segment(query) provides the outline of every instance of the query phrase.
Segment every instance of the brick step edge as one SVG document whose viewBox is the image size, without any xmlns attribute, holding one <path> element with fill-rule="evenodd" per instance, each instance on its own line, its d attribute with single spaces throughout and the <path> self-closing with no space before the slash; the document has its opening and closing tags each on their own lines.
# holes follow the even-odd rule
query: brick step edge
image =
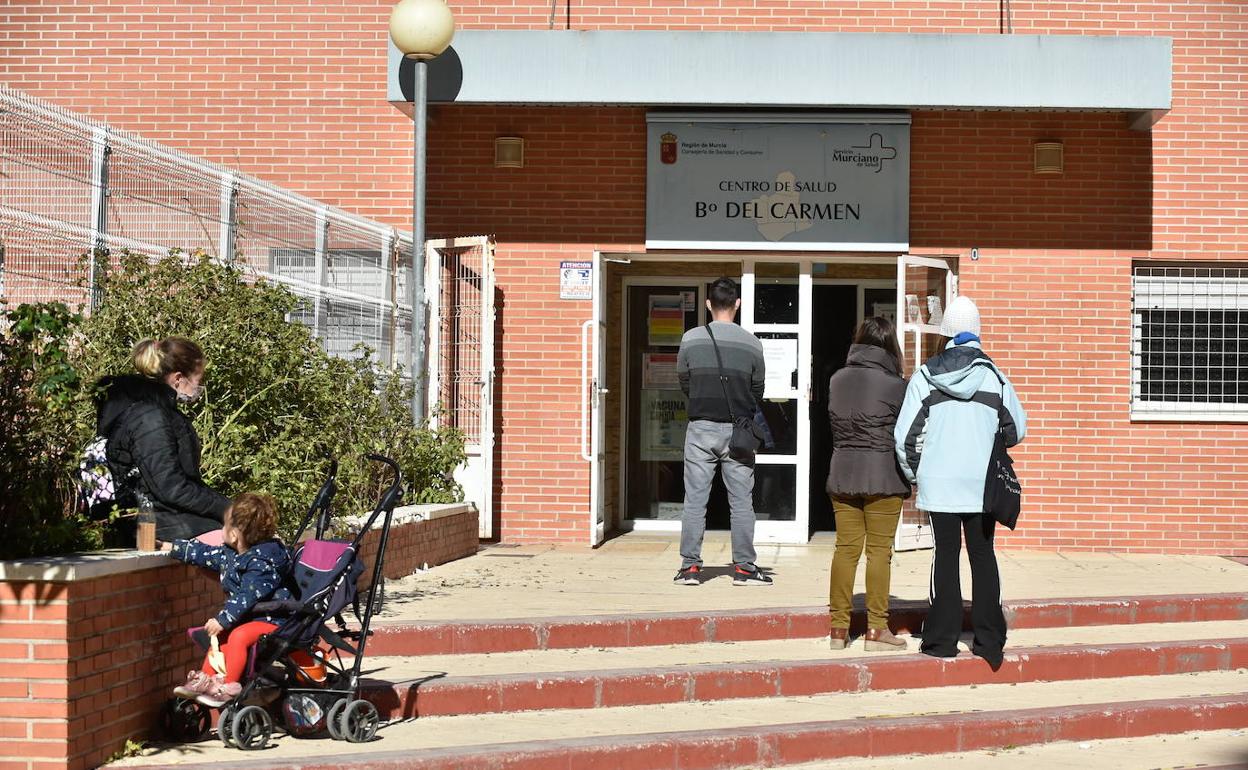
<svg viewBox="0 0 1248 770">
<path fill-rule="evenodd" d="M 824 606 L 685 613 L 649 613 L 477 621 L 452 621 L 419 623 L 377 622 L 367 648 L 368 655 L 400 656 L 479 653 L 596 647 L 624 647 L 818 637 L 828 635 L 828 610 Z M 1042 628 L 1170 622 L 1197 622 L 1248 619 L 1248 596 L 1242 593 L 1019 600 L 1004 603 L 1010 628 Z M 895 633 L 918 632 L 927 613 L 927 602 L 893 601 L 890 610 L 890 625 Z M 857 634 L 866 629 L 865 610 L 855 609 L 850 632 Z M 970 629 L 969 604 L 963 626 Z"/>
<path fill-rule="evenodd" d="M 994 673 L 986 662 L 965 652 L 956 658 L 939 659 L 919 654 L 842 659 L 693 665 L 643 669 L 620 669 L 424 679 L 393 683 L 365 680 L 361 695 L 374 703 L 385 719 L 563 709 L 586 709 L 745 698 L 786 697 L 901 689 L 1167 675 L 1248 668 L 1248 638 L 1197 641 L 1128 643 L 1009 649 L 1001 668 Z"/>
<path fill-rule="evenodd" d="M 543 741 L 423 750 L 330 755 L 317 757 L 255 759 L 240 754 L 240 762 L 225 765 L 258 770 L 298 767 L 302 770 L 341 770 L 346 767 L 366 767 L 378 770 L 547 770 L 597 767 L 624 770 L 722 770 L 780 766 L 853 757 L 873 757 L 960 752 L 1068 741 L 1113 739 L 1248 727 L 1248 694 L 1229 695 L 920 716 L 814 722 L 753 727 Z M 222 763 L 169 765 L 183 770 L 220 770 Z"/>
</svg>

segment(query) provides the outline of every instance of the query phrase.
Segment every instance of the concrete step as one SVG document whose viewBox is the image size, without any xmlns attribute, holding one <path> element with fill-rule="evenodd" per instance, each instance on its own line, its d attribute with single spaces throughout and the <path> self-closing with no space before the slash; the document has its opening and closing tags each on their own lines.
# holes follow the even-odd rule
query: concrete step
<svg viewBox="0 0 1248 770">
<path fill-rule="evenodd" d="M 277 739 L 276 748 L 253 755 L 224 749 L 214 742 L 157 750 L 117 763 L 123 766 L 217 768 L 235 762 L 246 768 L 300 767 L 305 770 L 355 767 L 419 769 L 466 768 L 735 768 L 781 766 L 846 757 L 880 757 L 1029 745 L 1064 740 L 1090 740 L 1248 727 L 1248 670 L 1190 674 L 1018 684 L 1005 683 L 805 696 L 778 696 L 693 705 L 681 703 L 581 711 L 567 710 L 425 718 L 386 725 L 374 743 L 347 747 L 324 740 Z"/>
<path fill-rule="evenodd" d="M 1095 767 L 1099 770 L 1140 770 L 1160 768 L 1201 768 L 1205 770 L 1228 770 L 1248 767 L 1248 729 L 1199 731 L 1175 734 L 1101 740 L 1064 741 L 1045 744 L 1033 744 L 957 753 L 923 754 L 889 757 L 887 761 L 888 770 L 928 770 L 955 766 L 960 770 L 1051 770 Z M 789 770 L 881 770 L 881 760 L 853 758 L 794 765 Z"/>
<path fill-rule="evenodd" d="M 1248 620 L 1192 624 L 1153 624 L 1134 626 L 1128 638 L 1120 626 L 1013 631 L 1003 667 L 994 673 L 983 661 L 964 652 L 956 659 L 935 659 L 917 653 L 917 640 L 911 640 L 908 652 L 866 653 L 858 643 L 843 651 L 828 651 L 825 638 L 617 649 L 533 651 L 472 656 L 439 656 L 430 660 L 383 658 L 371 659 L 364 694 L 389 718 L 497 713 L 551 709 L 600 709 L 605 707 L 908 688 L 912 690 L 958 684 L 1014 683 L 1187 673 L 1248 667 Z"/>
<path fill-rule="evenodd" d="M 368 654 L 385 656 L 463 654 L 543 649 L 650 646 L 748 640 L 817 638 L 828 634 L 827 606 L 714 611 L 596 615 L 468 621 L 402 622 L 377 622 L 368 645 Z M 1242 593 L 1227 593 L 1064 599 L 1030 599 L 1005 602 L 1010 629 L 1051 628 L 1092 625 L 1211 621 L 1248 619 L 1248 598 Z M 895 601 L 890 610 L 890 623 L 896 633 L 918 632 L 926 614 L 927 602 Z M 865 627 L 865 613 L 855 610 L 850 630 L 859 634 Z M 672 591 L 700 589 L 672 585 Z M 969 604 L 965 620 L 969 630 Z"/>
<path fill-rule="evenodd" d="M 867 652 L 860 638 L 853 639 L 846 649 L 830 651 L 826 633 L 822 637 L 686 644 L 645 647 L 605 647 L 532 650 L 496 653 L 426 656 L 369 656 L 363 669 L 378 678 L 411 679 L 452 676 L 481 676 L 740 663 L 869 659 L 917 653 L 919 638 L 903 634 L 908 643 L 908 650 L 897 652 Z M 1248 638 L 1248 620 L 1189 623 L 1155 623 L 1126 626 L 1111 625 L 1029 629 L 1010 628 L 1007 652 L 1022 648 L 1084 645 Z M 963 633 L 960 649 L 967 650 L 972 635 Z"/>
</svg>

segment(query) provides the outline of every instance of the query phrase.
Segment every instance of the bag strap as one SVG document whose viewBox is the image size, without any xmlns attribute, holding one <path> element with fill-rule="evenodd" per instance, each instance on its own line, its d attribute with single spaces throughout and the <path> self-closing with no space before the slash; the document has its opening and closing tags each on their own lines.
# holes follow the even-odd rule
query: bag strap
<svg viewBox="0 0 1248 770">
<path fill-rule="evenodd" d="M 726 387 L 726 378 L 722 364 L 722 358 L 714 335 L 711 329 L 711 323 L 707 322 L 706 329 L 715 349 L 720 384 L 727 404 L 730 420 L 735 423 L 736 419 Z"/>
<path fill-rule="evenodd" d="M 1001 396 L 1000 403 L 997 407 L 998 423 L 996 434 L 1000 435 L 1004 428 L 1004 418 L 1007 412 L 1004 401 L 1005 389 L 1006 381 L 994 365 L 991 368 L 994 375 L 997 379 L 1001 386 Z"/>
</svg>

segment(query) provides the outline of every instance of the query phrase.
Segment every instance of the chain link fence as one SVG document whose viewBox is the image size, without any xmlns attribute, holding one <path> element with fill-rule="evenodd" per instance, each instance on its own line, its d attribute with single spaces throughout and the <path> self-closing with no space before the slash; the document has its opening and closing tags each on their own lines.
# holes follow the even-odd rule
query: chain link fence
<svg viewBox="0 0 1248 770">
<path fill-rule="evenodd" d="M 361 342 L 374 350 L 383 365 L 405 364 L 412 322 L 406 286 L 412 251 L 410 239 L 384 225 L 358 217 L 219 166 L 89 120 L 0 85 L 0 299 L 9 304 L 57 300 L 89 313 L 97 260 L 124 250 L 159 257 L 177 248 L 189 254 L 199 250 L 240 265 L 253 276 L 284 284 L 306 302 L 294 318 L 312 328 L 331 354 L 346 355 Z"/>
</svg>

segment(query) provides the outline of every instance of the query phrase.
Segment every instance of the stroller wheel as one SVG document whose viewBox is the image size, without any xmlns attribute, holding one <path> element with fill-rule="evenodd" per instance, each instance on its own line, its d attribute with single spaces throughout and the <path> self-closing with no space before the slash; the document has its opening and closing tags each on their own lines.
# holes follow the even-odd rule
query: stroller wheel
<svg viewBox="0 0 1248 770">
<path fill-rule="evenodd" d="M 371 741 L 374 737 L 379 723 L 379 715 L 377 709 L 371 702 L 364 700 L 355 700 L 348 704 L 341 714 L 340 731 L 347 742 L 360 743 Z"/>
<path fill-rule="evenodd" d="M 337 740 L 344 740 L 345 737 L 340 728 L 340 722 L 342 714 L 348 703 L 347 699 L 343 698 L 335 701 L 329 709 L 326 720 L 326 727 L 332 739 Z"/>
<path fill-rule="evenodd" d="M 231 721 L 231 737 L 235 745 L 242 750 L 259 750 L 266 747 L 273 732 L 273 722 L 267 711 L 259 706 L 249 705 L 240 708 Z"/>
<path fill-rule="evenodd" d="M 211 715 L 208 709 L 195 701 L 178 697 L 166 701 L 161 712 L 161 722 L 164 735 L 174 741 L 182 743 L 202 740 L 211 730 Z"/>
<path fill-rule="evenodd" d="M 217 729 L 219 738 L 225 747 L 234 749 L 235 745 L 232 734 L 232 727 L 233 719 L 236 713 L 234 708 L 230 706 L 225 706 L 219 713 Z"/>
</svg>

